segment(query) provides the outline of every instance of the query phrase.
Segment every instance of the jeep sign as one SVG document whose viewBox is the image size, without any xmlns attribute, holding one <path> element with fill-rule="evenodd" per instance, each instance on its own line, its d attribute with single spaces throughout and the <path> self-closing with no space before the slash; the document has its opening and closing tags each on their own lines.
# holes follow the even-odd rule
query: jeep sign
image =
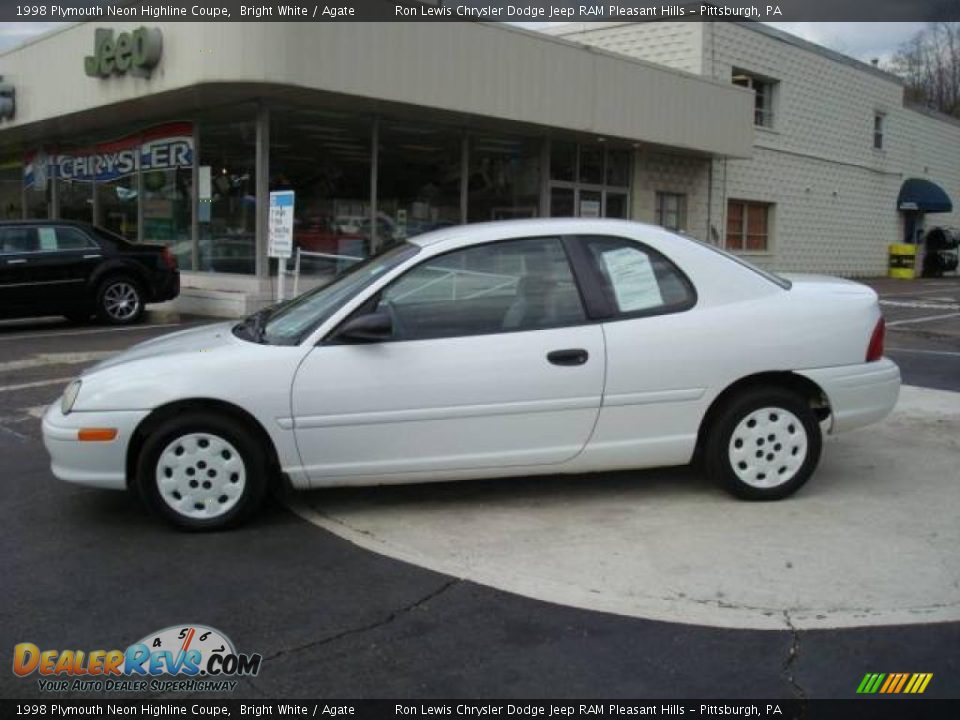
<svg viewBox="0 0 960 720">
<path fill-rule="evenodd" d="M 87 56 L 84 63 L 85 71 L 88 76 L 105 78 L 115 74 L 122 75 L 129 71 L 134 76 L 149 77 L 151 71 L 159 62 L 162 52 L 162 33 L 160 29 L 141 27 L 131 32 L 122 32 L 114 39 L 113 29 L 96 28 L 94 40 L 94 52 L 92 56 Z"/>
</svg>

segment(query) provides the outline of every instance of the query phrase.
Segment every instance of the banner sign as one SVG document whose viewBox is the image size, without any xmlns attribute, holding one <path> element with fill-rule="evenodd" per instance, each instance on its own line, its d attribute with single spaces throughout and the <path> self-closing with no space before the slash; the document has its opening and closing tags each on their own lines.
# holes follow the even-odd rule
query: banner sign
<svg viewBox="0 0 960 720">
<path fill-rule="evenodd" d="M 188 122 L 178 122 L 155 127 L 128 137 L 82 149 L 61 152 L 41 150 L 27 155 L 24 164 L 24 185 L 42 190 L 48 178 L 55 178 L 70 182 L 106 182 L 135 174 L 140 167 L 143 171 L 189 168 L 193 166 L 193 125 Z"/>
</svg>

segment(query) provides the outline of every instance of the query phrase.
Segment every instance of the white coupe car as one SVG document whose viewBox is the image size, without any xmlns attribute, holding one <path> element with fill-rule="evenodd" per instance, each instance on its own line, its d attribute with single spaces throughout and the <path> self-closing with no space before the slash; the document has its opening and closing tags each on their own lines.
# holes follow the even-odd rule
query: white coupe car
<svg viewBox="0 0 960 720">
<path fill-rule="evenodd" d="M 237 524 L 258 509 L 269 487 L 285 477 L 294 488 L 416 482 L 682 465 L 701 457 L 707 475 L 741 498 L 761 500 L 784 498 L 808 481 L 821 454 L 821 429 L 836 433 L 875 422 L 889 413 L 899 396 L 900 370 L 883 355 L 884 324 L 874 291 L 860 284 L 828 277 L 778 277 L 699 242 L 647 225 L 614 220 L 544 219 L 453 227 L 416 237 L 356 266 L 327 285 L 245 319 L 187 330 L 144 342 L 84 372 L 44 414 L 43 433 L 55 476 L 67 481 L 138 492 L 148 505 L 176 524 L 198 530 Z"/>
</svg>

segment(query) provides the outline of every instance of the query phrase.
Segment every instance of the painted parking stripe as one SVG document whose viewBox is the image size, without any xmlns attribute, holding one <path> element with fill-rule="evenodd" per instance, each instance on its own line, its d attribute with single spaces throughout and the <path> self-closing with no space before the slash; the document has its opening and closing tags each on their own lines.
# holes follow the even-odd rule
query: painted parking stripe
<svg viewBox="0 0 960 720">
<path fill-rule="evenodd" d="M 893 321 L 885 323 L 887 327 L 899 326 L 900 325 L 920 323 L 933 321 L 960 316 L 960 312 L 955 312 L 941 315 L 931 316 Z"/>
<path fill-rule="evenodd" d="M 893 307 L 913 309 L 952 310 L 960 310 L 960 304 L 953 302 L 949 302 L 945 303 L 941 302 L 923 301 L 908 301 L 886 300 L 880 299 L 879 304 L 886 307 Z"/>
<path fill-rule="evenodd" d="M 60 365 L 81 364 L 101 360 L 115 353 L 117 351 L 90 351 L 84 352 L 38 353 L 24 359 L 9 361 L 0 363 L 0 372 L 8 372 L 52 365 Z"/>
<path fill-rule="evenodd" d="M 194 323 L 168 323 L 138 326 L 132 326 L 69 331 L 43 332 L 27 332 L 9 335 L 0 335 L 0 341 L 54 337 L 88 335 L 130 331 L 149 331 L 156 328 L 175 327 L 187 328 L 195 325 L 206 324 L 206 321 Z"/>
<path fill-rule="evenodd" d="M 887 348 L 888 352 L 915 354 L 954 357 L 960 357 L 960 352 L 954 351 L 947 351 L 931 350 L 917 349 L 899 348 L 892 347 Z"/>
<path fill-rule="evenodd" d="M 0 386 L 0 393 L 11 392 L 38 387 L 60 384 L 65 384 L 74 378 L 74 376 L 69 376 L 65 377 L 61 377 L 39 381 L 5 386 Z"/>
</svg>

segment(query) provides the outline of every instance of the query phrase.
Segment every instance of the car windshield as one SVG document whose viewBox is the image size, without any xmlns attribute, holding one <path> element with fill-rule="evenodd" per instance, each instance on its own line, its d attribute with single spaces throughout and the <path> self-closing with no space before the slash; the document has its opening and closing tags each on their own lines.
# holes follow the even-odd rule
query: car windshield
<svg viewBox="0 0 960 720">
<path fill-rule="evenodd" d="M 328 284 L 309 291 L 292 300 L 268 310 L 259 341 L 271 344 L 291 345 L 299 343 L 303 338 L 326 320 L 347 301 L 382 275 L 405 261 L 419 251 L 418 247 L 407 242 L 390 248 L 348 269 Z"/>
</svg>

